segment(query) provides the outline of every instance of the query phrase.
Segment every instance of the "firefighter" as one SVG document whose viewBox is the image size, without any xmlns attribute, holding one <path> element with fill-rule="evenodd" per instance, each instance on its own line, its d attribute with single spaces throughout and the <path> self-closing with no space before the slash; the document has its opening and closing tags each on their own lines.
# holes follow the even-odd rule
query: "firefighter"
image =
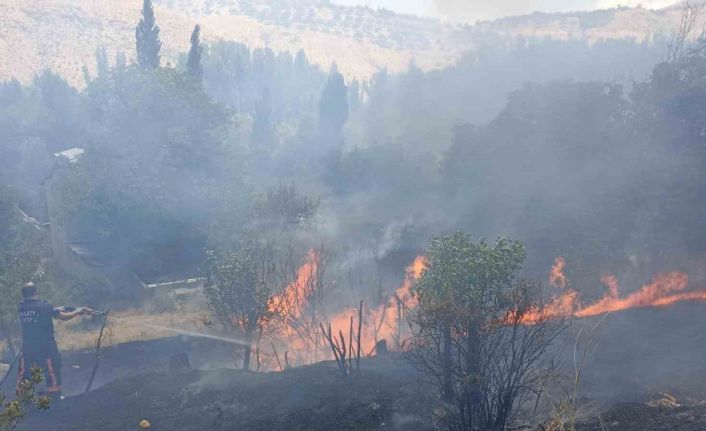
<svg viewBox="0 0 706 431">
<path fill-rule="evenodd" d="M 84 307 L 69 311 L 61 307 L 55 307 L 39 298 L 36 286 L 30 282 L 21 288 L 23 300 L 18 307 L 18 315 L 22 328 L 22 349 L 19 360 L 19 366 L 17 383 L 18 391 L 22 381 L 30 379 L 32 367 L 37 366 L 42 370 L 45 378 L 47 395 L 56 398 L 63 399 L 61 391 L 62 376 L 61 371 L 62 361 L 54 335 L 53 319 L 67 321 L 81 315 L 94 314 L 94 310 Z"/>
</svg>

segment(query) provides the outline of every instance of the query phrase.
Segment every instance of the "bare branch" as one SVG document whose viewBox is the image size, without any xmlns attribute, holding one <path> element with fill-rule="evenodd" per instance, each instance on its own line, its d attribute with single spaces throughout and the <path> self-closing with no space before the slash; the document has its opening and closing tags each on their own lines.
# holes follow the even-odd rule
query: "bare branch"
<svg viewBox="0 0 706 431">
<path fill-rule="evenodd" d="M 686 42 L 694 30 L 696 22 L 703 12 L 705 6 L 703 2 L 692 0 L 684 0 L 682 4 L 682 10 L 679 25 L 675 33 L 667 45 L 667 62 L 678 62 L 683 56 Z"/>
</svg>

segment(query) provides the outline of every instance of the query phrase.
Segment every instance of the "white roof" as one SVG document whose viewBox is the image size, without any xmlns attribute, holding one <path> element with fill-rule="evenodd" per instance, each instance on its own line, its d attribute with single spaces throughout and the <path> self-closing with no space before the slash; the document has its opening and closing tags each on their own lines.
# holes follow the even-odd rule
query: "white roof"
<svg viewBox="0 0 706 431">
<path fill-rule="evenodd" d="M 71 163 L 75 163 L 80 157 L 80 156 L 84 154 L 84 148 L 75 147 L 59 152 L 55 153 L 54 156 L 58 158 L 64 158 L 68 159 Z"/>
</svg>

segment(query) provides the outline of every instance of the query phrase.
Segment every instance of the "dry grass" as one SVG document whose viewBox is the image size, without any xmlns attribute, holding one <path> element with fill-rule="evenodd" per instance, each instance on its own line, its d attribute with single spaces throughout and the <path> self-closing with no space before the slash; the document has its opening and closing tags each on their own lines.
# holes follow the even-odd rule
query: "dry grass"
<svg viewBox="0 0 706 431">
<path fill-rule="evenodd" d="M 204 321 L 207 314 L 200 311 L 178 312 L 148 313 L 137 310 L 131 310 L 114 313 L 115 319 L 110 319 L 105 341 L 105 345 L 124 343 L 132 341 L 156 339 L 176 335 L 177 332 L 159 328 L 167 327 L 202 333 L 208 333 L 209 328 L 205 326 Z M 88 325 L 80 319 L 68 322 L 57 322 L 55 326 L 57 333 L 57 342 L 61 350 L 72 350 L 89 349 L 94 348 L 98 334 L 99 325 Z"/>
</svg>

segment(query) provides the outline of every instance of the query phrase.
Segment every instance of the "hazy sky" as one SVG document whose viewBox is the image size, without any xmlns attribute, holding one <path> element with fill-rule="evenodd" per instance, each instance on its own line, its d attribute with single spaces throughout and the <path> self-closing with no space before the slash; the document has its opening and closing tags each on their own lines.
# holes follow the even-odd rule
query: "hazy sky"
<svg viewBox="0 0 706 431">
<path fill-rule="evenodd" d="M 556 12 L 563 11 L 586 10 L 615 7 L 619 5 L 634 6 L 641 4 L 645 7 L 658 8 L 667 6 L 676 2 L 678 0 L 330 0 L 335 3 L 353 5 L 357 4 L 375 7 L 382 7 L 399 12 L 430 16 L 442 16 L 453 19 L 461 19 L 472 21 L 479 19 L 491 19 L 506 16 L 530 13 L 536 11 Z"/>
</svg>

